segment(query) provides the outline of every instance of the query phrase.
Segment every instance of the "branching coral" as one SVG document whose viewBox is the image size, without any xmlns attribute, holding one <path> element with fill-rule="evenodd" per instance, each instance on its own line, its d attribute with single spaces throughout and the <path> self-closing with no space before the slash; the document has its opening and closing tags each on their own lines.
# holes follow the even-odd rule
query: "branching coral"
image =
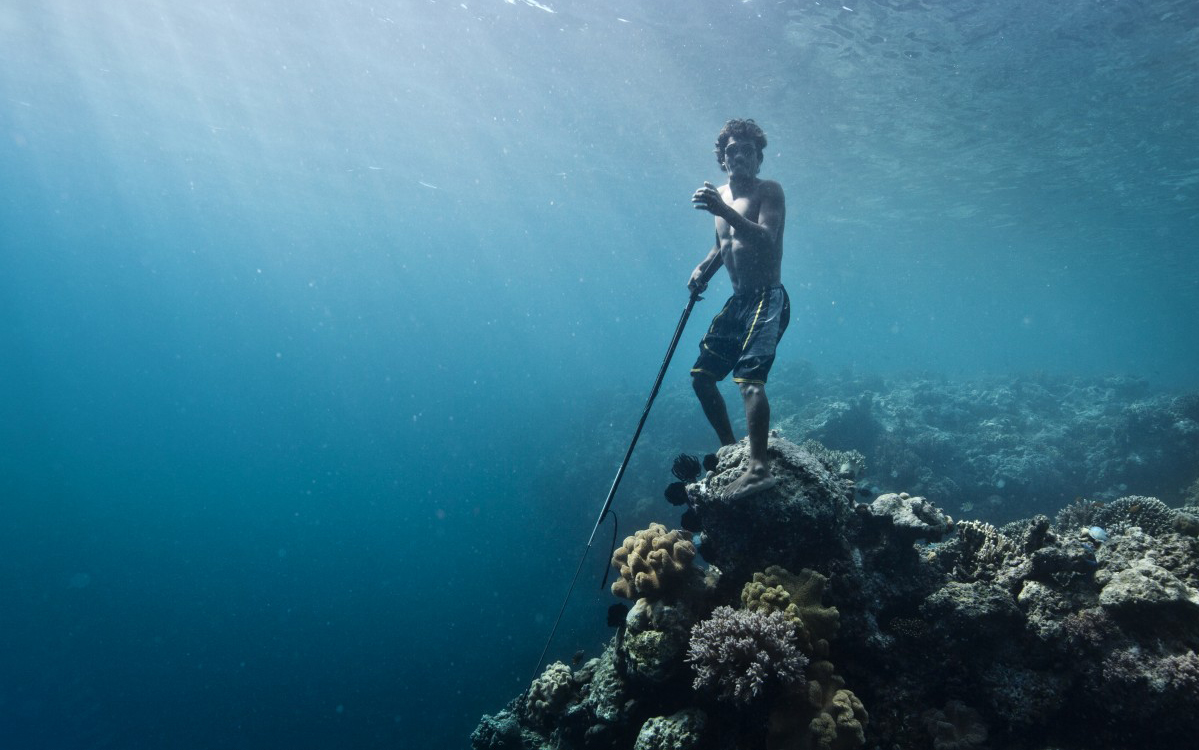
<svg viewBox="0 0 1199 750">
<path fill-rule="evenodd" d="M 824 657 L 828 655 L 828 642 L 835 634 L 839 626 L 839 613 L 836 608 L 823 606 L 822 599 L 829 580 L 819 573 L 808 569 L 801 570 L 799 574 L 793 574 L 779 566 L 768 566 L 764 572 L 755 573 L 752 580 L 743 587 L 741 598 L 745 609 L 761 613 L 782 612 L 797 625 L 796 635 L 801 648 L 805 654 Z"/>
<path fill-rule="evenodd" d="M 696 671 L 694 688 L 718 687 L 720 699 L 742 704 L 751 703 L 771 683 L 781 686 L 791 685 L 802 679 L 808 660 L 800 651 L 795 640 L 795 623 L 781 612 L 766 614 L 722 606 L 717 608 L 709 619 L 693 626 L 687 661 L 691 663 Z"/>
<path fill-rule="evenodd" d="M 976 521 L 967 521 L 957 525 L 957 536 L 943 547 L 939 554 L 951 563 L 950 572 L 961 581 L 995 580 L 1008 569 L 1010 563 L 1021 557 L 1018 545 L 990 524 Z"/>
<path fill-rule="evenodd" d="M 673 587 L 685 581 L 685 576 L 696 554 L 695 546 L 686 538 L 686 532 L 679 530 L 667 531 L 663 525 L 655 523 L 625 539 L 623 545 L 614 552 L 611 563 L 620 571 L 620 578 L 613 583 L 611 589 L 614 595 L 629 599 L 645 598 L 650 599 L 669 598 Z"/>
<path fill-rule="evenodd" d="M 1151 497 L 1129 496 L 1115 500 L 1101 508 L 1096 515 L 1095 523 L 1110 532 L 1114 530 L 1121 531 L 1132 526 L 1138 526 L 1145 532 L 1155 536 L 1172 531 L 1177 513 L 1160 500 Z"/>
<path fill-rule="evenodd" d="M 1058 532 L 1068 534 L 1076 534 L 1079 528 L 1087 528 L 1095 525 L 1097 516 L 1105 505 L 1101 502 L 1078 498 L 1071 504 L 1062 508 L 1057 514 L 1054 521 L 1054 527 Z"/>
</svg>

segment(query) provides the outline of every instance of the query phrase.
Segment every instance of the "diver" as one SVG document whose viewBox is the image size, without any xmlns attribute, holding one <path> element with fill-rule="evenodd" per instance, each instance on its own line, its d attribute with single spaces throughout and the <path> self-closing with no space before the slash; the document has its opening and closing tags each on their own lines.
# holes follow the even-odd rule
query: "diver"
<svg viewBox="0 0 1199 750">
<path fill-rule="evenodd" d="M 790 320 L 789 296 L 780 282 L 786 198 L 779 183 L 758 178 L 767 142 L 764 132 L 752 119 L 727 121 L 717 137 L 715 153 L 721 168 L 728 176 L 728 183 L 718 188 L 707 182 L 692 195 L 693 206 L 715 216 L 715 245 L 690 276 L 688 287 L 694 296 L 702 293 L 721 265 L 728 270 L 733 294 L 713 320 L 700 345 L 700 355 L 691 371 L 694 387 L 704 413 L 724 447 L 736 443 L 726 406 L 716 384 L 732 372 L 734 382 L 739 385 L 745 407 L 749 442 L 749 463 L 745 472 L 726 487 L 723 497 L 734 501 L 774 487 L 776 482 L 770 471 L 767 451 L 770 411 L 764 387 L 779 342 Z"/>
</svg>

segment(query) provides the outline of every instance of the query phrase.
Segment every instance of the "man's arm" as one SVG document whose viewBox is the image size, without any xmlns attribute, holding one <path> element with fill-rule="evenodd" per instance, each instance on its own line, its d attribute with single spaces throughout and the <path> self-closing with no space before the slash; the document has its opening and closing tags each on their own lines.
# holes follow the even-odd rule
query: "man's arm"
<svg viewBox="0 0 1199 750">
<path fill-rule="evenodd" d="M 709 253 L 693 272 L 688 283 L 688 288 L 697 294 L 705 291 L 709 281 L 723 263 L 718 240 Z"/>
</svg>

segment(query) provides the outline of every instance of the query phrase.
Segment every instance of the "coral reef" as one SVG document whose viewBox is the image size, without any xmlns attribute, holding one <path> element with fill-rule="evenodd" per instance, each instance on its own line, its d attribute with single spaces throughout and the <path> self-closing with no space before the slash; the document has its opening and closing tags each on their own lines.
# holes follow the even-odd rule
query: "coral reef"
<svg viewBox="0 0 1199 750">
<path fill-rule="evenodd" d="M 611 564 L 619 570 L 620 577 L 612 584 L 612 593 L 626 599 L 640 598 L 657 599 L 672 597 L 686 579 L 696 552 L 687 532 L 680 530 L 667 531 L 662 524 L 651 524 L 649 528 L 638 531 L 632 536 L 626 537 L 622 546 L 614 551 Z"/>
<path fill-rule="evenodd" d="M 826 607 L 821 603 L 829 580 L 815 571 L 806 568 L 796 575 L 779 566 L 769 566 L 765 571 L 754 573 L 752 580 L 742 588 L 741 599 L 744 608 L 750 611 L 764 613 L 781 612 L 796 624 L 796 637 L 802 651 L 807 655 L 824 657 L 828 655 L 829 645 L 839 626 L 839 613 L 835 607 Z"/>
<path fill-rule="evenodd" d="M 706 715 L 699 709 L 692 708 L 682 710 L 670 716 L 649 718 L 642 726 L 632 750 L 692 750 L 699 747 L 707 721 Z"/>
<path fill-rule="evenodd" d="M 769 717 L 769 732 L 766 746 L 771 750 L 855 750 L 865 745 L 865 726 L 868 721 L 868 715 L 858 697 L 845 688 L 844 679 L 834 673 L 832 664 L 826 660 L 812 663 L 808 671 L 809 678 L 800 690 L 793 691 L 776 706 Z"/>
<path fill-rule="evenodd" d="M 659 601 L 640 599 L 630 610 L 626 618 L 626 630 L 621 646 L 624 670 L 629 679 L 648 684 L 667 684 L 684 670 L 683 660 L 689 644 L 690 629 L 695 617 L 688 608 Z"/>
<path fill-rule="evenodd" d="M 997 523 L 1030 515 L 1047 506 L 1062 507 L 1080 495 L 1105 502 L 1127 495 L 1129 487 L 1179 505 L 1193 482 L 1199 488 L 1199 419 L 1195 395 L 1154 394 L 1146 382 L 1128 378 L 1000 377 L 961 382 L 895 374 L 885 378 L 844 376 L 819 378 L 801 365 L 785 365 L 772 382 L 772 403 L 783 417 L 775 425 L 787 438 L 814 438 L 831 448 L 859 450 L 868 460 L 872 471 L 858 482 L 874 488 L 876 494 L 904 489 L 952 510 L 955 516 L 982 518 Z"/>
<path fill-rule="evenodd" d="M 506 709 L 495 715 L 484 715 L 471 737 L 472 747 L 476 750 L 522 750 L 526 745 L 524 738 L 526 733 L 535 738 L 533 733 L 523 729 L 516 713 Z"/>
<path fill-rule="evenodd" d="M 763 613 L 722 607 L 717 608 L 709 619 L 693 626 L 687 660 L 695 668 L 696 676 L 693 686 L 697 690 L 717 686 L 719 698 L 737 703 L 746 704 L 761 696 L 769 683 L 786 686 L 800 679 L 808 660 L 799 649 L 795 641 L 796 623 L 781 612 Z"/>
<path fill-rule="evenodd" d="M 880 496 L 871 503 L 870 510 L 876 516 L 889 519 L 895 533 L 902 541 L 911 542 L 918 540 L 938 541 L 953 529 L 953 519 L 922 497 L 915 497 L 905 493 L 888 493 Z"/>
<path fill-rule="evenodd" d="M 1156 498 L 1136 496 L 1126 496 L 1101 506 L 1094 515 L 1093 524 L 1108 529 L 1124 530 L 1136 526 L 1151 534 L 1161 534 L 1173 530 L 1178 512 L 1170 508 Z"/>
<path fill-rule="evenodd" d="M 1102 503 L 1135 493 L 1159 498 L 1168 505 L 1199 504 L 1199 395 L 1155 392 L 1145 381 L 1120 377 L 1079 378 L 1037 374 L 953 380 L 895 371 L 882 376 L 850 372 L 822 373 L 805 362 L 777 362 L 771 376 L 772 423 L 780 435 L 803 447 L 813 438 L 834 451 L 864 457 L 869 466 L 849 461 L 857 489 L 873 496 L 902 491 L 924 497 L 956 518 L 974 518 L 997 525 L 1065 506 L 1081 496 Z M 600 394 L 572 423 L 577 431 L 561 440 L 565 456 L 557 455 L 543 478 L 560 496 L 611 474 L 611 458 L 627 449 L 628 415 L 640 411 L 645 394 L 634 390 Z M 660 519 L 650 509 L 660 504 L 662 467 L 669 467 L 682 446 L 709 450 L 707 426 L 697 412 L 689 383 L 663 387 L 654 410 L 681 415 L 679 419 L 663 420 L 642 439 L 622 485 L 621 495 L 637 499 L 638 525 Z"/>
<path fill-rule="evenodd" d="M 1037 515 L 999 527 L 977 520 L 954 522 L 930 498 L 891 492 L 859 504 L 858 467 L 817 445 L 800 446 L 774 435 L 769 445 L 780 487 L 728 504 L 718 491 L 741 471 L 745 444 L 722 451 L 715 469 L 686 487 L 689 509 L 702 518 L 701 559 L 687 559 L 682 580 L 657 569 L 655 596 L 638 593 L 633 564 L 649 569 L 654 540 L 669 535 L 664 526 L 631 541 L 625 556 L 630 591 L 639 596 L 602 655 L 575 671 L 554 665 L 527 694 L 481 722 L 471 741 L 477 750 L 623 750 L 627 748 L 766 748 L 770 750 L 998 747 L 1067 750 L 1130 746 L 1187 747 L 1199 731 L 1199 540 L 1178 519 L 1192 516 L 1149 496 L 1124 495 L 1112 501 L 1076 501 L 1056 517 Z"/>
<path fill-rule="evenodd" d="M 933 740 L 933 750 L 969 750 L 982 747 L 986 741 L 988 734 L 979 714 L 960 701 L 951 700 L 941 709 L 929 709 L 922 714 L 922 720 Z"/>
<path fill-rule="evenodd" d="M 853 513 L 851 504 L 853 481 L 840 475 L 841 457 L 799 446 L 772 436 L 767 445 L 777 486 L 773 489 L 743 500 L 731 501 L 720 491 L 743 472 L 749 457 L 747 441 L 721 449 L 716 471 L 709 477 L 687 487 L 691 503 L 702 525 L 701 543 L 704 559 L 722 570 L 727 581 L 742 581 L 771 565 L 779 565 L 791 570 L 816 567 L 838 550 Z"/>
<path fill-rule="evenodd" d="M 574 685 L 570 668 L 562 662 L 554 662 L 548 666 L 540 676 L 534 680 L 528 692 L 527 703 L 529 715 L 538 722 L 545 723 L 560 714 L 569 702 L 575 698 Z"/>
</svg>

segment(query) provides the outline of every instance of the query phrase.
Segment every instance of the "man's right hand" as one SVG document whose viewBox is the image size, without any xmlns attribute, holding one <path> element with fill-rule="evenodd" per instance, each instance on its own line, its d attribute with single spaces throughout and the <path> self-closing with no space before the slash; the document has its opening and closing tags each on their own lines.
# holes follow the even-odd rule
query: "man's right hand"
<svg viewBox="0 0 1199 750">
<path fill-rule="evenodd" d="M 698 268 L 692 274 L 688 283 L 688 288 L 692 293 L 697 294 L 703 293 L 707 287 L 707 282 L 703 277 L 703 273 L 702 269 Z"/>
</svg>

